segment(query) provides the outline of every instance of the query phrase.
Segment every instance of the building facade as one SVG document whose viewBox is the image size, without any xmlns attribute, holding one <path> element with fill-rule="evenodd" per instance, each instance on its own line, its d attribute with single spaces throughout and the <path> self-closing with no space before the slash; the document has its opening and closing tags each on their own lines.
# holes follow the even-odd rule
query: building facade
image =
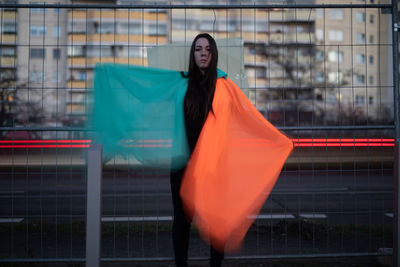
<svg viewBox="0 0 400 267">
<path fill-rule="evenodd" d="M 388 121 L 393 113 L 393 102 L 390 15 L 378 8 L 344 9 L 337 8 L 325 9 L 278 9 L 274 8 L 246 9 L 134 9 L 78 8 L 69 9 L 45 8 L 1 9 L 1 31 L 0 64 L 2 83 L 2 100 L 1 113 L 3 125 L 56 125 L 83 126 L 90 101 L 95 64 L 107 62 L 148 66 L 148 48 L 165 44 L 188 43 L 200 32 L 208 32 L 217 39 L 239 38 L 243 41 L 245 71 L 248 87 L 242 89 L 261 112 L 273 123 L 279 126 L 326 124 L 348 124 L 383 121 Z M 45 3 L 102 4 L 130 4 L 133 2 L 121 0 L 87 1 L 52 0 Z M 175 0 L 167 3 L 182 5 L 187 4 L 197 4 L 197 1 Z M 329 3 L 322 0 L 310 0 L 302 3 L 314 4 Z M 226 4 L 222 0 L 203 2 L 201 4 Z M 166 0 L 152 1 L 153 4 L 165 4 Z M 256 4 L 274 4 L 268 0 Z M 343 0 L 334 4 L 348 4 Z M 240 1 L 229 1 L 233 4 L 240 4 Z M 181 53 L 187 62 L 187 53 Z M 134 4 L 149 4 L 145 1 Z M 18 3 L 31 3 L 26 0 Z M 369 4 L 375 1 L 366 0 Z"/>
<path fill-rule="evenodd" d="M 316 45 L 316 64 L 318 68 L 315 77 L 316 88 L 315 93 L 316 105 L 323 118 L 328 122 L 339 122 L 345 124 L 363 124 L 367 122 L 387 122 L 391 120 L 393 115 L 393 92 L 391 75 L 392 71 L 392 56 L 391 37 L 391 16 L 378 8 L 365 8 L 343 9 L 317 9 L 316 14 L 316 25 L 315 29 Z M 373 4 L 377 1 L 367 0 L 367 4 Z M 347 1 L 337 1 L 338 4 L 347 4 Z M 364 0 L 359 3 L 366 3 Z"/>
</svg>

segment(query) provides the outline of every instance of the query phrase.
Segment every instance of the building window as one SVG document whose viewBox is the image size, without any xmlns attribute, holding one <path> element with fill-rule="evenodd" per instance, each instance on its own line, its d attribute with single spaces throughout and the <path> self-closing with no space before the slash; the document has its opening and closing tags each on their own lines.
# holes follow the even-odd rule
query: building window
<svg viewBox="0 0 400 267">
<path fill-rule="evenodd" d="M 365 42 L 365 34 L 363 33 L 356 33 L 356 42 L 360 44 L 364 44 Z"/>
<path fill-rule="evenodd" d="M 44 8 L 31 8 L 31 13 L 34 14 L 44 14 L 46 13 L 46 9 Z"/>
<path fill-rule="evenodd" d="M 359 22 L 365 23 L 365 13 L 361 12 L 356 12 L 356 21 Z"/>
<path fill-rule="evenodd" d="M 335 94 L 331 93 L 329 93 L 327 98 L 327 102 L 331 104 L 335 104 L 337 102 L 337 98 Z"/>
<path fill-rule="evenodd" d="M 262 22 L 257 22 L 256 28 L 257 32 L 267 32 L 268 30 L 269 25 L 268 22 L 264 21 L 260 21 Z M 229 21 L 228 25 L 228 31 L 231 32 L 235 31 L 236 29 L 236 23 L 233 21 Z M 296 27 L 298 28 L 296 30 L 300 32 L 300 27 Z"/>
<path fill-rule="evenodd" d="M 324 38 L 324 34 L 323 30 L 319 29 L 317 29 L 316 32 L 316 39 L 319 40 L 323 40 Z"/>
<path fill-rule="evenodd" d="M 329 33 L 329 40 L 332 41 L 343 41 L 343 31 L 339 30 L 330 30 Z"/>
<path fill-rule="evenodd" d="M 34 25 L 30 26 L 30 32 L 31 36 L 43 36 L 45 35 L 47 30 L 46 27 L 47 26 L 37 26 Z"/>
<path fill-rule="evenodd" d="M 61 50 L 57 48 L 55 49 L 53 49 L 53 59 L 60 59 Z"/>
<path fill-rule="evenodd" d="M 324 52 L 319 50 L 316 52 L 316 61 L 323 61 L 324 59 Z"/>
<path fill-rule="evenodd" d="M 329 18 L 335 20 L 343 20 L 344 18 L 344 13 L 342 9 L 330 9 L 329 12 Z"/>
<path fill-rule="evenodd" d="M 117 23 L 116 29 L 116 33 L 119 34 L 128 34 L 129 32 L 129 23 L 125 22 L 126 23 Z"/>
<path fill-rule="evenodd" d="M 113 34 L 114 32 L 114 23 L 112 22 L 102 22 L 101 24 L 97 22 L 94 23 L 95 31 L 96 33 L 109 34 Z"/>
<path fill-rule="evenodd" d="M 324 73 L 322 72 L 317 72 L 316 75 L 316 82 L 320 83 L 324 82 Z"/>
<path fill-rule="evenodd" d="M 79 73 L 78 71 L 77 80 L 80 81 L 85 81 L 87 76 L 86 77 L 86 72 L 84 71 L 80 71 Z"/>
<path fill-rule="evenodd" d="M 369 85 L 373 85 L 374 83 L 374 76 L 369 76 Z"/>
<path fill-rule="evenodd" d="M 69 57 L 83 57 L 85 55 L 85 51 L 83 46 L 68 46 L 67 53 Z"/>
<path fill-rule="evenodd" d="M 60 82 L 60 72 L 58 72 L 54 71 L 52 75 L 53 75 L 52 77 L 52 81 L 56 83 Z"/>
<path fill-rule="evenodd" d="M 54 26 L 53 29 L 53 36 L 56 37 L 60 37 L 61 35 L 61 28 L 58 26 Z"/>
<path fill-rule="evenodd" d="M 356 105 L 361 106 L 359 105 L 364 105 L 365 103 L 365 96 L 360 95 L 356 95 L 356 97 L 355 101 Z"/>
<path fill-rule="evenodd" d="M 289 28 L 287 26 L 281 25 L 270 25 L 270 31 L 274 33 L 284 33 L 288 32 Z M 243 22 L 242 26 L 242 30 L 245 31 L 253 31 L 254 28 L 254 23 L 250 23 L 249 22 L 245 25 Z M 253 26 L 251 26 L 252 24 L 253 24 Z"/>
<path fill-rule="evenodd" d="M 142 24 L 138 23 L 130 23 L 129 26 L 129 34 L 138 34 L 136 35 L 142 34 Z"/>
<path fill-rule="evenodd" d="M 357 85 L 361 85 L 365 84 L 365 75 L 362 75 L 356 74 L 356 80 L 355 78 L 356 84 Z"/>
<path fill-rule="evenodd" d="M 316 14 L 317 18 L 323 18 L 324 16 L 324 9 L 320 8 L 316 9 Z"/>
<path fill-rule="evenodd" d="M 186 23 L 186 20 L 182 19 L 172 19 L 172 28 L 175 29 L 179 29 L 183 30 L 189 27 L 190 27 L 190 23 Z"/>
<path fill-rule="evenodd" d="M 144 47 L 140 47 L 134 46 L 133 47 L 129 47 L 129 57 L 134 58 L 146 58 L 147 56 L 147 51 Z M 128 58 L 128 55 L 127 56 Z"/>
<path fill-rule="evenodd" d="M 266 74 L 266 72 L 264 68 L 248 68 L 247 70 L 246 68 L 246 73 L 247 77 L 254 78 L 265 78 Z"/>
<path fill-rule="evenodd" d="M 93 46 L 88 46 L 87 51 L 87 57 L 92 57 L 96 58 L 105 57 L 114 57 L 114 53 L 115 49 L 113 46 L 109 46 L 105 45 L 103 46 L 95 45 L 91 45 Z"/>
<path fill-rule="evenodd" d="M 374 100 L 373 102 L 373 96 L 369 96 L 368 101 L 369 99 L 368 103 L 369 101 L 369 105 L 373 105 Z"/>
<path fill-rule="evenodd" d="M 152 25 L 147 25 L 144 30 L 145 34 L 152 35 L 165 35 L 166 33 L 166 25 L 160 24 L 159 23 L 158 28 L 156 24 Z"/>
<path fill-rule="evenodd" d="M 0 28 L 0 33 L 7 34 L 15 34 L 16 32 L 16 24 L 13 22 L 4 22 Z"/>
<path fill-rule="evenodd" d="M 200 30 L 203 31 L 213 31 L 213 22 L 211 21 L 203 21 L 199 26 Z M 244 25 L 243 23 L 242 27 Z"/>
<path fill-rule="evenodd" d="M 30 71 L 29 74 L 29 82 L 36 82 L 40 83 L 44 81 L 44 72 L 36 71 Z"/>
<path fill-rule="evenodd" d="M 369 43 L 372 44 L 374 43 L 374 37 L 375 36 L 371 35 L 369 37 Z"/>
<path fill-rule="evenodd" d="M 373 55 L 370 55 L 369 58 L 369 64 L 373 65 L 374 63 L 374 59 Z"/>
<path fill-rule="evenodd" d="M 0 47 L 0 56 L 3 57 L 14 57 L 15 55 L 15 48 L 11 47 Z"/>
<path fill-rule="evenodd" d="M 30 51 L 30 58 L 37 58 L 44 59 L 45 57 L 45 49 L 41 48 L 31 48 Z"/>
<path fill-rule="evenodd" d="M 365 64 L 365 55 L 363 54 L 356 54 L 356 63 L 359 64 Z"/>
<path fill-rule="evenodd" d="M 331 62 L 339 62 L 339 63 L 343 61 L 343 52 L 333 51 L 329 51 L 328 56 L 328 60 Z"/>
<path fill-rule="evenodd" d="M 340 72 L 329 72 L 328 75 L 328 81 L 331 83 L 338 84 L 342 83 L 343 78 L 343 74 Z"/>
<path fill-rule="evenodd" d="M 374 23 L 374 15 L 372 14 L 370 14 L 369 19 L 369 21 L 371 24 Z"/>
</svg>

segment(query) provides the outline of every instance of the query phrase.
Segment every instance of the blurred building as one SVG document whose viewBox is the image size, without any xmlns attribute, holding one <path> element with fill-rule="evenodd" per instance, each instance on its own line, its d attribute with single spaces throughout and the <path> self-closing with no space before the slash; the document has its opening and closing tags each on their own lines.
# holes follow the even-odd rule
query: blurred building
<svg viewBox="0 0 400 267">
<path fill-rule="evenodd" d="M 1 31 L 0 64 L 2 83 L 2 98 L 1 113 L 3 125 L 9 125 L 16 121 L 21 124 L 43 124 L 60 123 L 64 125 L 83 125 L 90 100 L 94 66 L 100 62 L 148 65 L 147 48 L 170 43 L 190 43 L 199 32 L 208 32 L 217 39 L 242 38 L 244 47 L 245 74 L 248 81 L 248 88 L 242 88 L 250 99 L 267 118 L 276 125 L 308 125 L 334 122 L 357 123 L 369 118 L 371 122 L 387 119 L 393 114 L 392 70 L 390 16 L 379 9 L 219 9 L 212 10 L 194 9 L 111 9 L 82 8 L 66 9 L 23 8 L 23 9 L 1 9 Z M 128 0 L 76 0 L 52 0 L 45 3 L 102 4 L 133 4 Z M 194 0 L 157 0 L 153 4 L 199 4 Z M 200 4 L 226 4 L 226 0 L 212 0 Z M 316 4 L 330 2 L 325 0 L 308 0 L 301 3 Z M 272 4 L 277 2 L 265 0 L 255 4 Z M 135 1 L 134 4 L 150 4 L 146 1 Z M 232 0 L 230 4 L 240 4 L 241 1 Z M 349 4 L 345 0 L 336 3 Z M 377 1 L 366 0 L 369 4 Z M 25 0 L 17 3 L 29 3 Z"/>
<path fill-rule="evenodd" d="M 266 66 L 266 79 L 265 94 L 267 108 L 265 108 L 267 117 L 273 122 L 282 125 L 306 125 L 311 124 L 314 116 L 313 103 L 313 90 L 312 69 L 314 68 L 315 52 L 315 38 L 314 34 L 315 26 L 315 10 L 311 9 L 281 9 L 268 11 L 268 19 L 269 23 L 267 31 L 268 35 L 264 50 L 266 51 L 267 59 L 265 62 Z"/>
<path fill-rule="evenodd" d="M 0 98 L 1 103 L 0 108 L 0 118 L 1 126 L 13 126 L 13 119 L 15 112 L 15 92 L 16 82 L 17 60 L 17 35 L 18 37 L 17 26 L 18 14 L 16 9 L 12 8 L 6 8 L 1 10 L 1 15 L 0 40 L 1 44 L 0 49 Z"/>
<path fill-rule="evenodd" d="M 309 84 L 299 82 L 299 75 L 304 78 L 304 73 L 298 73 L 298 69 L 307 69 L 313 59 L 315 12 L 311 10 L 267 9 L 241 9 L 191 10 L 177 9 L 171 11 L 171 42 L 191 41 L 199 32 L 210 32 L 216 39 L 233 38 L 241 38 L 244 43 L 244 51 L 245 67 L 249 88 L 242 88 L 247 94 L 250 99 L 265 116 L 275 123 L 282 124 L 293 124 L 299 117 L 303 120 L 311 119 L 312 107 L 305 102 L 312 98 L 312 91 Z M 225 1 L 209 1 L 201 4 L 225 4 Z M 175 4 L 185 4 L 195 3 L 195 1 L 180 1 L 174 1 Z M 273 1 L 263 1 L 257 4 L 269 4 Z M 229 1 L 233 4 L 240 4 L 240 1 Z M 313 1 L 306 1 L 306 3 L 313 3 Z"/>
<path fill-rule="evenodd" d="M 66 86 L 67 74 L 66 70 L 67 62 L 67 37 L 66 33 L 67 17 L 67 11 L 64 9 L 52 8 L 22 8 L 18 10 L 18 17 L 17 21 L 18 27 L 17 54 L 18 54 L 17 73 L 18 101 L 19 101 L 17 118 L 20 123 L 26 125 L 52 125 L 66 120 L 67 116 L 66 112 Z M 66 3 L 67 1 L 52 0 L 45 2 L 49 4 L 62 3 Z M 31 1 L 25 0 L 21 0 L 17 3 L 31 3 Z"/>
<path fill-rule="evenodd" d="M 88 88 L 92 88 L 93 72 L 96 63 L 110 62 L 115 63 L 147 65 L 147 57 L 146 52 L 149 47 L 167 43 L 168 41 L 168 17 L 167 10 L 163 9 L 75 9 L 68 11 L 68 81 L 67 85 L 68 97 L 66 108 L 72 122 L 76 124 L 83 124 L 90 97 L 88 97 Z M 73 3 L 80 4 L 84 3 L 97 4 L 131 4 L 131 1 L 73 1 Z M 141 4 L 141 2 L 135 2 L 135 4 Z"/>
<path fill-rule="evenodd" d="M 316 47 L 315 62 L 316 66 L 315 81 L 316 88 L 314 96 L 318 115 L 325 121 L 341 122 L 345 124 L 376 122 L 389 121 L 393 115 L 392 56 L 391 37 L 391 16 L 384 10 L 372 8 L 364 8 L 336 9 L 320 9 L 316 11 L 315 27 Z M 373 0 L 360 1 L 360 3 L 373 4 L 377 2 Z M 348 4 L 348 0 L 335 1 L 335 4 Z M 327 2 L 319 0 L 315 3 Z"/>
</svg>

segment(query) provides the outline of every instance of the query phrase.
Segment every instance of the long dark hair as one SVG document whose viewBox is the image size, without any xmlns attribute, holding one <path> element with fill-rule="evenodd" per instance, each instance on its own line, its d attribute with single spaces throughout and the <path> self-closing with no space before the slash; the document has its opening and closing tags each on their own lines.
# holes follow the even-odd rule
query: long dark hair
<svg viewBox="0 0 400 267">
<path fill-rule="evenodd" d="M 214 95 L 217 77 L 218 52 L 215 40 L 207 33 L 198 34 L 193 41 L 191 46 L 189 59 L 188 80 L 188 87 L 185 98 L 185 108 L 191 118 L 194 118 L 203 115 L 205 119 L 210 109 L 212 112 L 212 100 Z M 205 69 L 203 74 L 195 62 L 194 52 L 195 52 L 196 41 L 201 38 L 205 38 L 208 39 L 211 56 L 211 60 L 208 68 Z M 198 102 L 204 98 L 204 103 L 200 103 Z M 200 114 L 203 110 L 204 114 Z M 206 107 L 203 109 L 202 106 Z"/>
</svg>

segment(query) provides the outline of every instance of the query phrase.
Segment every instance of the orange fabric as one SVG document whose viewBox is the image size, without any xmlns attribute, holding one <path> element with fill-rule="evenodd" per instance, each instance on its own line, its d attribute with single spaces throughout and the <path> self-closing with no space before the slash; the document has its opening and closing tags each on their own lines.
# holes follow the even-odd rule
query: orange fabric
<svg viewBox="0 0 400 267">
<path fill-rule="evenodd" d="M 193 223 L 198 227 L 202 237 L 220 251 L 234 252 L 240 250 L 245 235 L 275 184 L 285 160 L 289 155 L 293 147 L 292 141 L 280 132 L 263 117 L 242 92 L 230 79 L 218 78 L 213 103 L 214 114 L 210 112 L 205 123 L 193 153 L 186 169 L 180 192 L 187 214 L 193 219 Z"/>
</svg>

